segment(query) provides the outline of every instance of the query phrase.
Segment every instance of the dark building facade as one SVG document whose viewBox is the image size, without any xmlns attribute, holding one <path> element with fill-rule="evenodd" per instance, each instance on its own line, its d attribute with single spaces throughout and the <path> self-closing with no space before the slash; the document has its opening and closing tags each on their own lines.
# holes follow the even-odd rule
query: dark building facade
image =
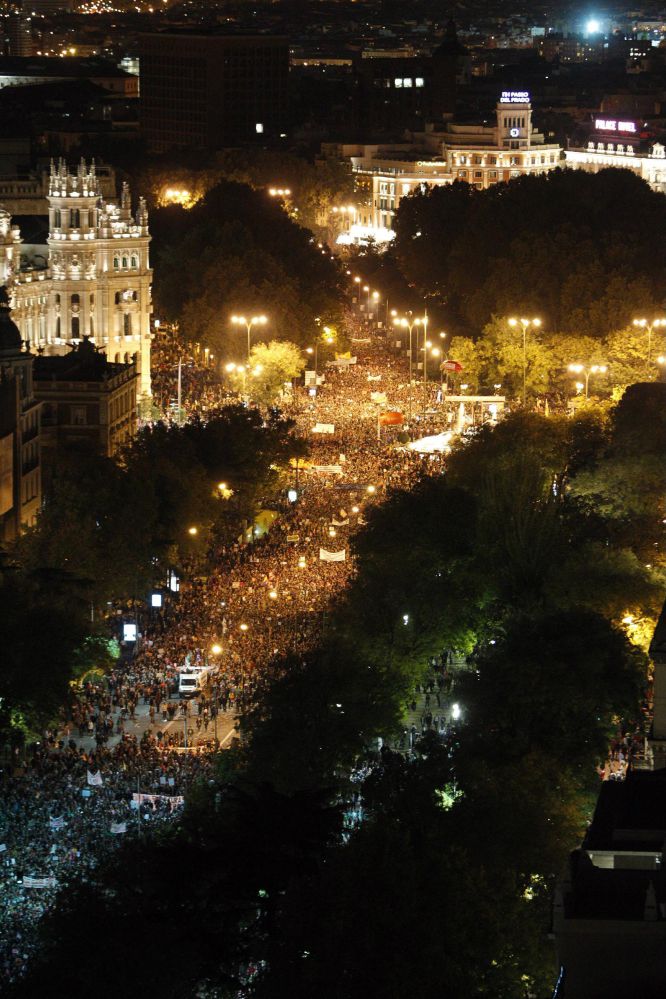
<svg viewBox="0 0 666 999">
<path fill-rule="evenodd" d="M 105 352 L 98 351 L 86 337 L 65 356 L 38 356 L 34 362 L 34 394 L 42 404 L 42 444 L 44 475 L 47 482 L 61 449 L 71 446 L 86 446 L 107 456 L 112 456 L 135 435 L 138 424 L 137 403 L 140 377 L 135 360 L 128 364 L 108 362 Z"/>
<path fill-rule="evenodd" d="M 141 131 L 148 148 L 157 153 L 180 147 L 214 149 L 239 142 L 279 135 L 285 128 L 288 115 L 289 48 L 287 38 L 174 30 L 141 36 Z"/>
<path fill-rule="evenodd" d="M 4 287 L 0 289 L 0 543 L 12 540 L 18 536 L 23 528 L 33 524 L 41 504 L 41 407 L 33 392 L 33 366 L 35 358 L 24 351 L 18 328 L 11 318 L 7 293 Z"/>
<path fill-rule="evenodd" d="M 666 845 L 666 770 L 630 770 L 625 781 L 606 781 L 602 783 L 595 813 L 581 848 L 572 854 L 569 871 L 556 890 L 553 925 L 560 975 L 554 995 L 557 999 L 661 999 L 666 993 L 666 879 L 663 862 Z"/>
</svg>

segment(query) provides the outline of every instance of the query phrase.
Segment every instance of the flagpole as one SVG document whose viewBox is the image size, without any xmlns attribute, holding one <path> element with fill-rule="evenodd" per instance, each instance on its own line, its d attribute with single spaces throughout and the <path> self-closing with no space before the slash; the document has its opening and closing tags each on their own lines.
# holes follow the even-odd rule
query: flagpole
<svg viewBox="0 0 666 999">
<path fill-rule="evenodd" d="M 140 779 L 137 773 L 137 810 L 138 832 L 139 839 L 141 835 L 141 818 L 140 811 L 141 807 L 140 796 Z"/>
</svg>

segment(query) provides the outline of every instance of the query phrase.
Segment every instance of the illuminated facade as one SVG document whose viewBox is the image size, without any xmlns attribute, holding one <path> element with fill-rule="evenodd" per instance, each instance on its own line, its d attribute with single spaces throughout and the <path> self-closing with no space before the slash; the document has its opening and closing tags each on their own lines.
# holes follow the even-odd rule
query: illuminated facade
<svg viewBox="0 0 666 999">
<path fill-rule="evenodd" d="M 580 169 L 594 173 L 609 167 L 626 169 L 636 174 L 648 183 L 653 190 L 666 194 L 666 148 L 662 143 L 654 142 L 646 147 L 641 147 L 641 124 L 633 120 L 604 116 L 596 116 L 593 123 L 594 128 L 586 147 L 568 149 L 565 154 L 566 165 L 574 169 Z"/>
<path fill-rule="evenodd" d="M 109 361 L 128 363 L 137 354 L 141 397 L 150 396 L 150 362 L 151 270 L 149 264 L 149 244 L 148 215 L 144 199 L 140 197 L 136 213 L 132 212 L 129 187 L 124 183 L 119 201 L 102 200 L 94 163 L 81 162 L 75 173 L 62 162 L 51 166 L 48 197 L 49 225 L 47 268 L 30 270 L 20 263 L 20 235 L 5 212 L 0 211 L 0 278 L 8 283 L 12 298 L 13 315 L 23 338 L 34 349 L 49 355 L 65 354 L 85 336 L 107 354 Z"/>
<path fill-rule="evenodd" d="M 504 91 L 496 107 L 495 124 L 459 124 L 449 120 L 441 126 L 429 126 L 424 133 L 414 133 L 411 145 L 388 147 L 366 147 L 350 157 L 354 174 L 371 193 L 367 206 L 367 224 L 381 232 L 392 231 L 393 219 L 402 198 L 418 190 L 462 181 L 482 190 L 523 175 L 544 173 L 561 166 L 562 150 L 558 144 L 546 144 L 543 134 L 533 128 L 530 95 L 524 91 Z"/>
</svg>

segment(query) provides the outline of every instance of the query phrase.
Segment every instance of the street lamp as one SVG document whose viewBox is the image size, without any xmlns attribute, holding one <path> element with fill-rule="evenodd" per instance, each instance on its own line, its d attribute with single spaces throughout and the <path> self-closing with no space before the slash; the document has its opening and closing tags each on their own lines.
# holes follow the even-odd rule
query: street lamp
<svg viewBox="0 0 666 999">
<path fill-rule="evenodd" d="M 214 643 L 211 647 L 211 650 L 210 650 L 213 655 L 220 655 L 222 651 L 222 647 L 218 643 Z"/>
<path fill-rule="evenodd" d="M 306 348 L 306 352 L 310 355 L 314 354 L 315 374 L 317 374 L 318 368 L 318 347 L 320 342 L 330 346 L 335 340 L 335 333 L 333 329 L 327 326 L 324 326 L 321 334 L 317 335 L 314 342 L 315 346 Z"/>
<path fill-rule="evenodd" d="M 527 405 L 526 404 L 526 339 L 527 331 L 530 326 L 537 328 L 541 326 L 541 320 L 538 318 L 529 319 L 523 318 L 519 319 L 511 318 L 508 321 L 510 326 L 514 327 L 519 324 L 522 326 L 523 338 L 523 406 Z"/>
<path fill-rule="evenodd" d="M 254 325 L 265 325 L 268 321 L 265 315 L 254 316 L 248 320 L 245 316 L 232 315 L 231 320 L 232 324 L 245 326 L 247 330 L 247 356 L 249 362 L 251 346 L 251 330 Z"/>
<path fill-rule="evenodd" d="M 411 313 L 409 313 L 409 320 L 406 316 L 400 317 L 395 317 L 393 320 L 394 325 L 409 330 L 409 386 L 408 409 L 408 420 L 411 424 L 412 408 L 412 399 L 411 395 L 412 385 L 412 357 L 413 353 L 412 340 L 413 329 L 421 325 L 423 320 L 419 318 L 412 319 Z"/>
<path fill-rule="evenodd" d="M 607 372 L 607 366 L 595 364 L 588 366 L 578 363 L 568 365 L 568 370 L 573 373 L 578 374 L 583 374 L 584 378 L 584 383 L 577 382 L 576 386 L 584 387 L 585 395 L 586 401 L 589 396 L 589 379 L 591 375 L 604 374 Z"/>
<path fill-rule="evenodd" d="M 666 327 L 666 318 L 656 318 L 651 321 L 644 318 L 640 319 L 633 319 L 633 326 L 647 329 L 648 333 L 647 364 L 648 372 L 651 364 L 651 345 L 653 329 Z"/>
<path fill-rule="evenodd" d="M 247 370 L 245 365 L 236 364 L 231 362 L 225 365 L 225 371 L 230 374 L 235 373 L 240 375 L 242 379 L 242 395 L 246 396 L 246 386 Z"/>
</svg>

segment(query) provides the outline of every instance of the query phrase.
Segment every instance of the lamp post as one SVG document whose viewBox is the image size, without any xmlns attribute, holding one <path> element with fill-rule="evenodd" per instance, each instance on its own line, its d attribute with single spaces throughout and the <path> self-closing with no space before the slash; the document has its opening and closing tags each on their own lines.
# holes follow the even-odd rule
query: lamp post
<svg viewBox="0 0 666 999">
<path fill-rule="evenodd" d="M 525 318 L 516 319 L 511 317 L 508 321 L 510 326 L 514 327 L 520 324 L 522 328 L 523 342 L 523 389 L 522 396 L 523 406 L 526 406 L 526 368 L 527 364 L 526 355 L 526 341 L 527 331 L 530 326 L 537 328 L 541 326 L 541 320 L 538 318 L 529 319 Z"/>
<path fill-rule="evenodd" d="M 651 345 L 653 329 L 666 327 L 666 318 L 656 318 L 651 321 L 643 318 L 641 319 L 634 319 L 632 324 L 636 327 L 647 329 L 648 334 L 647 357 L 647 370 L 649 374 L 652 359 L 651 358 Z"/>
<path fill-rule="evenodd" d="M 232 324 L 245 326 L 247 331 L 247 357 L 249 363 L 251 347 L 251 330 L 254 325 L 265 325 L 268 321 L 265 315 L 254 316 L 248 320 L 245 316 L 232 315 L 231 320 Z"/>
<path fill-rule="evenodd" d="M 585 399 L 589 399 L 589 380 L 591 375 L 604 374 L 607 372 L 607 366 L 595 364 L 588 366 L 578 363 L 568 365 L 568 371 L 577 374 L 582 374 L 584 378 L 584 385 Z"/>
<path fill-rule="evenodd" d="M 409 319 L 406 317 L 396 317 L 393 321 L 395 325 L 409 330 L 409 385 L 408 408 L 408 420 L 411 425 L 412 407 L 412 367 L 413 361 L 412 357 L 413 353 L 412 338 L 413 329 L 421 325 L 423 321 L 419 318 L 412 319 L 411 313 L 409 313 Z"/>
<path fill-rule="evenodd" d="M 426 310 L 422 321 L 423 329 L 423 419 L 426 420 L 427 400 L 427 350 L 431 345 L 429 341 L 427 341 L 427 334 L 428 316 Z"/>
<path fill-rule="evenodd" d="M 329 346 L 335 341 L 335 334 L 334 330 L 327 326 L 324 326 L 321 334 L 316 336 L 314 342 L 314 348 L 310 347 L 306 348 L 306 353 L 311 355 L 314 354 L 315 375 L 318 371 L 318 348 L 320 341 Z"/>
</svg>

